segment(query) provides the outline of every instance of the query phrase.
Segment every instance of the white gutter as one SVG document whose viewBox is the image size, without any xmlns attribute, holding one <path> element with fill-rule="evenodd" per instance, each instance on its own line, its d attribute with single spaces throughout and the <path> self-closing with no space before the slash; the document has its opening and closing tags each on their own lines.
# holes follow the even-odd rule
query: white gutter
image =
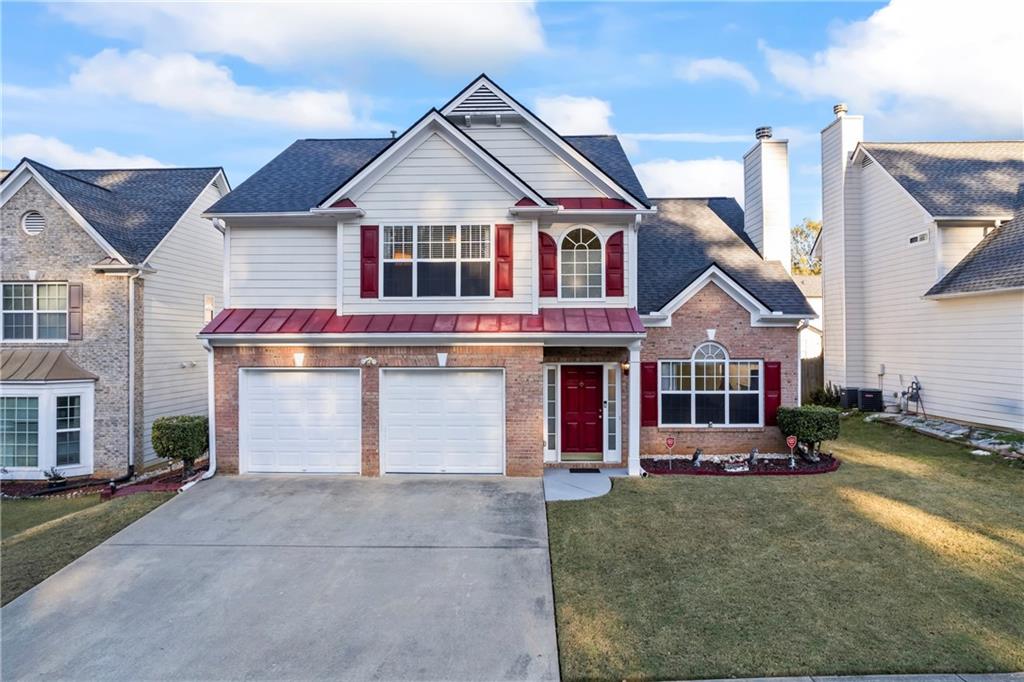
<svg viewBox="0 0 1024 682">
<path fill-rule="evenodd" d="M 610 342 L 630 342 L 643 339 L 647 332 L 625 333 L 556 333 L 530 332 L 517 334 L 507 333 L 477 333 L 435 333 L 382 333 L 360 334 L 331 333 L 287 334 L 274 333 L 210 334 L 200 334 L 196 337 L 211 345 L 373 345 L 385 342 L 389 345 L 440 345 L 475 343 L 485 343 L 505 345 L 540 344 L 562 341 L 569 345 L 606 345 Z"/>
<path fill-rule="evenodd" d="M 658 214 L 656 209 L 568 209 L 561 205 L 555 206 L 514 206 L 509 208 L 509 213 L 513 215 L 521 215 L 530 216 L 540 214 L 549 214 L 568 217 L 623 217 Z"/>
<path fill-rule="evenodd" d="M 938 300 L 997 294 L 1019 291 L 1024 291 L 1024 286 L 1013 286 L 1009 287 L 994 288 L 975 291 L 925 295 L 920 297 L 925 300 Z"/>
<path fill-rule="evenodd" d="M 208 382 L 208 434 L 209 444 L 208 448 L 209 458 L 208 470 L 202 476 L 200 480 L 206 480 L 212 478 L 217 472 L 215 415 L 216 409 L 215 398 L 214 353 L 212 345 L 204 339 L 201 343 L 208 354 Z"/>
<path fill-rule="evenodd" d="M 366 215 L 366 213 L 363 209 L 356 207 L 347 207 L 345 208 L 316 208 L 310 209 L 310 213 L 317 214 L 321 214 L 336 215 L 340 217 L 362 217 Z"/>
</svg>

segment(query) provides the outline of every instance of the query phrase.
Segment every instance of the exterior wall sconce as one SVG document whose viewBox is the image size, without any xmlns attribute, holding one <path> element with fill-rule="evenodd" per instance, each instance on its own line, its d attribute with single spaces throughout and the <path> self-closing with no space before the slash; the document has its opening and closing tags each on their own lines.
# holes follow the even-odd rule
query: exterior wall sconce
<svg viewBox="0 0 1024 682">
<path fill-rule="evenodd" d="M 293 357 L 294 367 L 302 367 L 304 363 L 305 353 L 301 352 L 294 352 Z"/>
<path fill-rule="evenodd" d="M 630 370 L 630 362 L 628 361 L 624 361 L 619 364 L 624 375 L 628 375 Z"/>
<path fill-rule="evenodd" d="M 378 365 L 378 361 L 372 357 L 365 357 L 360 360 L 360 365 L 365 366 L 374 366 Z"/>
</svg>

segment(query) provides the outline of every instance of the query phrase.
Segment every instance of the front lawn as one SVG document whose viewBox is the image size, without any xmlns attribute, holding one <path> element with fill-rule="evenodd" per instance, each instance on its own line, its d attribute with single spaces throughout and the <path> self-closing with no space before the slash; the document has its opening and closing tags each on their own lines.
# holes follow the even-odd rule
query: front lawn
<svg viewBox="0 0 1024 682">
<path fill-rule="evenodd" d="M 3 500 L 0 504 L 0 512 L 3 516 L 4 539 L 0 545 L 2 557 L 2 577 L 0 581 L 0 604 L 7 603 L 172 497 L 174 493 L 142 493 L 88 506 L 86 498 L 38 500 Z M 18 520 L 10 523 L 16 529 L 19 524 L 26 529 L 8 536 L 8 515 L 11 511 Z M 72 503 L 85 505 L 87 508 L 67 513 Z M 44 506 L 29 507 L 40 503 Z"/>
<path fill-rule="evenodd" d="M 83 495 L 75 497 L 46 497 L 19 499 L 0 499 L 0 537 L 6 539 L 27 529 L 100 503 L 99 493 L 90 495 Z"/>
<path fill-rule="evenodd" d="M 669 477 L 617 480 L 610 495 L 586 501 L 549 503 L 548 516 L 562 676 L 566 679 L 678 679 L 833 674 L 1010 671 L 1024 668 L 1024 473 L 996 456 L 975 459 L 963 448 L 883 424 L 868 424 L 855 417 L 844 421 L 842 439 L 830 445 L 843 464 L 836 473 L 795 477 Z"/>
</svg>

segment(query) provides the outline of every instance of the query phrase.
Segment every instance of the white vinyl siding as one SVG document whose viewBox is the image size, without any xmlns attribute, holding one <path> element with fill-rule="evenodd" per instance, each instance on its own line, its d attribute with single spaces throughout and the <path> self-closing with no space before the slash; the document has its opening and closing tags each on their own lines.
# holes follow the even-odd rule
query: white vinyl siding
<svg viewBox="0 0 1024 682">
<path fill-rule="evenodd" d="M 938 265 L 953 247 L 937 235 L 933 219 L 876 163 L 865 167 L 851 166 L 846 205 L 846 385 L 880 389 L 888 403 L 916 376 L 922 383 L 924 406 L 928 414 L 1019 429 L 1024 422 L 1024 294 L 1017 292 L 944 300 L 928 300 L 921 297 L 937 280 Z M 909 247 L 908 237 L 927 230 L 929 241 Z M 826 334 L 834 320 L 826 307 Z M 828 365 L 831 348 L 826 337 L 825 357 Z M 826 281 L 826 306 L 830 300 Z M 878 376 L 884 363 L 885 375 Z M 826 259 L 825 272 L 831 267 Z"/>
<path fill-rule="evenodd" d="M 953 227 L 941 227 L 938 232 L 939 242 L 939 260 L 936 275 L 938 280 L 947 273 L 969 253 L 984 237 L 986 232 L 986 226 L 957 226 Z"/>
<path fill-rule="evenodd" d="M 231 308 L 263 307 L 268 308 L 334 308 L 336 304 L 336 227 L 241 227 L 232 225 L 229 231 L 231 268 L 230 277 Z"/>
<path fill-rule="evenodd" d="M 536 249 L 531 220 L 512 219 L 507 210 L 522 197 L 510 195 L 475 164 L 440 136 L 434 133 L 360 195 L 352 198 L 366 213 L 365 217 L 345 223 L 341 234 L 343 309 L 344 314 L 393 313 L 399 312 L 433 314 L 460 312 L 524 313 L 532 311 L 533 263 Z M 492 299 L 413 300 L 363 299 L 360 295 L 360 225 L 410 225 L 414 224 L 513 224 L 513 297 Z"/>
<path fill-rule="evenodd" d="M 463 130 L 544 197 L 602 197 L 606 196 L 570 167 L 521 126 L 506 124 L 499 126 L 474 124 Z"/>
<path fill-rule="evenodd" d="M 208 297 L 212 296 L 214 312 L 221 308 L 222 286 L 223 236 L 201 213 L 221 196 L 219 190 L 210 185 L 152 254 L 148 263 L 156 272 L 145 275 L 143 290 L 143 390 L 144 458 L 147 462 L 156 458 L 151 442 L 152 424 L 158 417 L 181 415 L 205 415 L 207 411 L 207 355 L 196 335 L 204 324 L 204 310 Z"/>
</svg>

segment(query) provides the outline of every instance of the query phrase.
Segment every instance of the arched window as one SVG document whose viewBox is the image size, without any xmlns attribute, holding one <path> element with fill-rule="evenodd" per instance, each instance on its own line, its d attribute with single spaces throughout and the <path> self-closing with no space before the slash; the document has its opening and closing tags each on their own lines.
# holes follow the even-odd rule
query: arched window
<svg viewBox="0 0 1024 682">
<path fill-rule="evenodd" d="M 594 231 L 584 228 L 575 228 L 564 236 L 561 246 L 561 262 L 560 269 L 561 297 L 568 299 L 586 299 L 601 298 L 603 294 L 603 267 L 601 242 Z"/>
<path fill-rule="evenodd" d="M 714 342 L 704 342 L 697 347 L 689 360 L 664 360 L 660 362 L 660 423 L 665 426 L 682 425 L 702 426 L 713 425 L 751 426 L 761 424 L 761 382 L 762 362 L 758 360 L 731 360 L 725 348 Z"/>
</svg>

